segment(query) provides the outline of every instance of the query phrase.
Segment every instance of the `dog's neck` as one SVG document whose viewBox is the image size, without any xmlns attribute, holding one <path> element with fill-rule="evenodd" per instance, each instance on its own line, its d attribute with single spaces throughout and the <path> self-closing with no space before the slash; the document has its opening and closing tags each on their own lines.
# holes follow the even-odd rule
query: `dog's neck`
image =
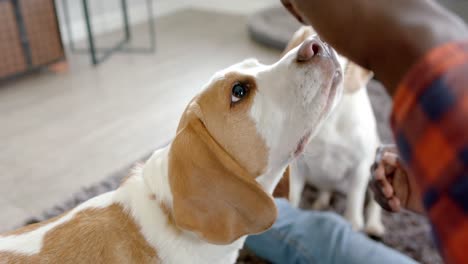
<svg viewBox="0 0 468 264">
<path fill-rule="evenodd" d="M 169 182 L 168 167 L 168 154 L 170 149 L 170 145 L 155 151 L 145 164 L 142 171 L 142 176 L 146 185 L 154 196 L 156 200 L 168 206 L 172 206 L 172 194 Z"/>
<path fill-rule="evenodd" d="M 273 193 L 276 187 L 280 181 L 287 167 L 287 165 L 274 172 L 269 172 L 257 177 L 256 181 L 259 183 L 268 194 L 273 195 Z"/>
<path fill-rule="evenodd" d="M 169 183 L 168 164 L 168 154 L 170 149 L 170 145 L 155 151 L 145 164 L 142 172 L 145 183 L 150 190 L 155 196 L 157 200 L 167 205 L 172 205 L 172 195 Z M 280 172 L 269 172 L 257 177 L 257 181 L 268 194 L 272 195 L 287 166 L 286 166 L 278 171 Z"/>
<path fill-rule="evenodd" d="M 242 248 L 245 238 L 242 238 L 231 244 L 223 246 L 213 245 L 203 241 L 190 232 L 179 229 L 171 219 L 172 215 L 172 202 L 173 198 L 169 182 L 168 162 L 170 145 L 154 152 L 141 169 L 135 173 L 134 177 L 128 179 L 122 187 L 130 191 L 125 193 L 132 193 L 132 198 L 125 199 L 133 215 L 142 228 L 142 233 L 151 244 L 157 249 L 161 259 L 165 259 L 169 263 L 219 263 L 228 264 L 235 263 L 239 249 Z M 180 250 L 186 252 L 186 254 L 179 254 Z M 159 251 L 158 248 L 164 248 L 164 251 Z"/>
<path fill-rule="evenodd" d="M 165 147 L 165 148 L 155 151 L 145 164 L 139 173 L 137 172 L 134 179 L 129 178 L 129 182 L 124 184 L 123 188 L 130 188 L 135 196 L 130 203 L 130 207 L 135 217 L 142 227 L 142 231 L 148 240 L 156 247 L 163 247 L 172 252 L 166 256 L 172 260 L 172 256 L 176 256 L 181 247 L 193 252 L 194 256 L 199 256 L 202 260 L 189 259 L 184 263 L 205 263 L 208 261 L 218 263 L 235 263 L 239 249 L 242 247 L 246 237 L 242 237 L 232 244 L 223 246 L 209 244 L 197 238 L 191 233 L 180 230 L 175 226 L 168 229 L 166 223 L 161 224 L 157 219 L 166 219 L 168 212 L 163 209 L 160 205 L 166 205 L 171 211 L 173 198 L 169 182 L 168 162 L 170 146 Z M 262 175 L 256 179 L 270 195 L 283 174 L 278 172 L 278 175 Z M 167 237 L 166 243 L 160 240 L 161 237 Z M 150 195 L 152 197 L 152 201 L 147 200 Z M 166 217 L 162 216 L 166 213 Z"/>
</svg>

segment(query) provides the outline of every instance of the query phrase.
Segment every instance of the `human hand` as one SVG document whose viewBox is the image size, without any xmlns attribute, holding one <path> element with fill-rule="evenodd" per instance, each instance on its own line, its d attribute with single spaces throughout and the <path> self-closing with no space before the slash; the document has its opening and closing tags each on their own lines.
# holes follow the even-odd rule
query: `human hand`
<svg viewBox="0 0 468 264">
<path fill-rule="evenodd" d="M 397 212 L 404 208 L 419 213 L 424 213 L 424 209 L 421 200 L 420 188 L 415 181 L 400 162 L 400 159 L 396 151 L 396 147 L 392 145 L 381 146 L 377 151 L 376 160 L 371 169 L 372 176 L 371 183 L 371 187 L 374 192 L 376 201 L 385 209 L 392 212 Z"/>
</svg>

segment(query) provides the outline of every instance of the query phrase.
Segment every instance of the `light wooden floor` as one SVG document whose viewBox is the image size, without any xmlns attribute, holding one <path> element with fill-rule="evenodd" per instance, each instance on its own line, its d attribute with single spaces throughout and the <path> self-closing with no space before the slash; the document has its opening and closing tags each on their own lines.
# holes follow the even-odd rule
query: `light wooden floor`
<svg viewBox="0 0 468 264">
<path fill-rule="evenodd" d="M 144 55 L 116 55 L 98 67 L 90 67 L 87 56 L 72 54 L 69 58 L 71 63 L 69 72 L 60 75 L 49 73 L 35 74 L 0 87 L 0 212 L 0 230 L 9 229 L 31 216 L 69 196 L 82 187 L 101 180 L 110 174 L 147 154 L 157 146 L 172 137 L 180 114 L 186 104 L 215 71 L 248 57 L 256 57 L 262 62 L 271 63 L 278 57 L 279 53 L 253 43 L 248 37 L 245 16 L 193 10 L 185 10 L 157 19 L 157 53 Z M 137 38 L 145 29 L 143 25 L 135 29 Z"/>
</svg>

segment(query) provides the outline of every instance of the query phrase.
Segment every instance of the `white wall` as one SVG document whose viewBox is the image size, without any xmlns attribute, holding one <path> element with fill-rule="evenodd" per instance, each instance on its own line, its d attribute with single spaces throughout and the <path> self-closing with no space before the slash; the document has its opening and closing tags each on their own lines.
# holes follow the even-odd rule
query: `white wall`
<svg viewBox="0 0 468 264">
<path fill-rule="evenodd" d="M 157 17 L 163 15 L 185 8 L 191 7 L 215 10 L 224 12 L 248 14 L 262 8 L 275 4 L 279 4 L 279 0 L 152 0 L 154 13 Z M 122 25 L 122 16 L 120 8 L 121 0 L 89 0 L 94 33 L 98 34 L 114 30 L 120 29 Z M 69 11 L 71 19 L 71 25 L 75 40 L 80 40 L 86 37 L 85 26 L 81 0 L 67 0 L 69 4 Z M 127 0 L 128 4 L 130 20 L 132 24 L 137 24 L 146 21 L 147 17 L 146 0 Z M 61 26 L 63 41 L 67 41 L 67 37 L 63 12 L 62 0 L 56 0 L 57 7 Z"/>
</svg>

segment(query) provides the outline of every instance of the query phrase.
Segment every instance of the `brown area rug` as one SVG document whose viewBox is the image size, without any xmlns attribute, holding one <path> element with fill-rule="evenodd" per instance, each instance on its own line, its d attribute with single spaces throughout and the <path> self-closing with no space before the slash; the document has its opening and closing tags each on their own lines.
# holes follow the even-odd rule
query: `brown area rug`
<svg viewBox="0 0 468 264">
<path fill-rule="evenodd" d="M 427 222 L 424 218 L 410 213 L 405 212 L 400 214 L 385 214 L 383 219 L 388 231 L 383 238 L 382 242 L 412 257 L 421 263 L 434 264 L 443 263 L 437 253 L 431 240 L 430 232 L 430 228 Z M 84 188 L 75 194 L 69 199 L 59 203 L 55 206 L 44 212 L 43 215 L 29 219 L 26 223 L 32 223 L 45 220 L 58 215 L 97 195 L 116 189 L 119 185 L 122 178 L 126 176 L 132 166 L 127 166 L 104 180 L 91 186 Z M 378 122 L 379 133 L 384 142 L 391 142 L 391 134 L 388 125 L 388 118 L 391 102 L 380 84 L 376 82 L 372 82 L 369 88 L 370 97 L 373 104 Z M 238 263 L 252 264 L 255 263 L 268 263 L 258 258 L 253 254 L 247 250 L 243 250 L 239 258 Z M 311 205 L 315 198 L 316 193 L 311 187 L 307 187 L 303 195 L 302 207 L 308 209 Z M 342 213 L 344 205 L 344 199 L 339 196 L 333 201 L 333 208 L 329 209 Z M 139 161 L 144 161 L 148 157 L 144 157 Z"/>
</svg>

